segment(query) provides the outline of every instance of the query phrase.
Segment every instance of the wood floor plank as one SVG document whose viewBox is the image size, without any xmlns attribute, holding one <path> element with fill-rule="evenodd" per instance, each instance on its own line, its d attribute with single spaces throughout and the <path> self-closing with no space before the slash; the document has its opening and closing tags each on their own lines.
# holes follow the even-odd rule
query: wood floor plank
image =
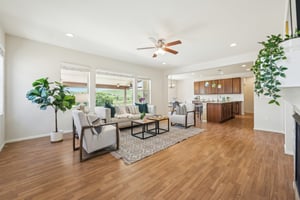
<svg viewBox="0 0 300 200">
<path fill-rule="evenodd" d="M 0 154 L 0 199 L 131 199 L 220 199 L 239 199 L 243 200 L 261 199 L 265 200 L 269 199 L 294 200 L 293 181 L 293 157 L 284 154 L 284 135 L 275 133 L 253 130 L 253 115 L 237 116 L 237 117 L 224 123 L 197 123 L 197 126 L 206 129 L 206 131 L 182 142 L 131 165 L 127 165 L 109 154 L 97 157 L 82 163 L 79 162 L 79 151 L 73 152 L 71 135 L 66 135 L 62 143 L 51 144 L 48 137 L 7 144 Z"/>
</svg>

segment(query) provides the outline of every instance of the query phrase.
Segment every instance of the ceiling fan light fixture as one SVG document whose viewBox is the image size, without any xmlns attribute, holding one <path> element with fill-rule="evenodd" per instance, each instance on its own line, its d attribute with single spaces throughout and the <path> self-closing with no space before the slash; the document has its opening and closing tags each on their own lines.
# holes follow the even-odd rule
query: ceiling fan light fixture
<svg viewBox="0 0 300 200">
<path fill-rule="evenodd" d="M 162 48 L 158 48 L 158 49 L 155 53 L 158 55 L 164 55 L 166 53 Z"/>
<path fill-rule="evenodd" d="M 155 58 L 159 55 L 164 55 L 166 53 L 170 53 L 175 55 L 179 53 L 178 52 L 168 47 L 176 45 L 183 43 L 179 40 L 173 41 L 174 42 L 165 43 L 165 40 L 163 39 L 155 40 L 155 39 L 151 37 L 149 38 L 154 44 L 154 46 L 138 48 L 136 49 L 139 50 L 154 49 L 156 50 L 153 55 L 152 57 Z"/>
</svg>

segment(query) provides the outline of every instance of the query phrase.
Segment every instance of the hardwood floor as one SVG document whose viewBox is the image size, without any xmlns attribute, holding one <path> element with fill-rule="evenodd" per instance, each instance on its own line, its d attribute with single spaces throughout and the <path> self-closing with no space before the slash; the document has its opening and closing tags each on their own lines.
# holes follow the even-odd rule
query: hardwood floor
<svg viewBox="0 0 300 200">
<path fill-rule="evenodd" d="M 48 137 L 14 143 L 7 144 L 0 154 L 0 199 L 125 199 L 191 199 L 216 200 L 220 199 L 229 200 L 233 199 L 250 200 L 267 199 L 294 200 L 293 181 L 293 157 L 284 154 L 284 135 L 253 130 L 253 117 L 249 115 L 239 116 L 234 119 L 221 124 L 215 123 L 204 123 L 196 125 L 206 129 L 206 131 L 132 165 L 125 165 L 122 160 L 116 159 L 109 154 L 94 158 L 83 163 L 79 162 L 79 151 L 73 153 L 71 135 L 67 135 L 62 143 L 51 144 Z"/>
</svg>

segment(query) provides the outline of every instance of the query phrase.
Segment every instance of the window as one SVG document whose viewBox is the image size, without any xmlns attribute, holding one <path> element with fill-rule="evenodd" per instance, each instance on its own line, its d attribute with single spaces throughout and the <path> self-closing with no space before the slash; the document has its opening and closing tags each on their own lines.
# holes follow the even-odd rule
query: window
<svg viewBox="0 0 300 200">
<path fill-rule="evenodd" d="M 71 93 L 75 95 L 76 101 L 76 105 L 84 104 L 84 105 L 88 106 L 89 104 L 89 91 L 88 87 L 89 79 L 89 73 L 87 70 L 83 70 L 74 68 L 75 69 L 66 68 L 62 68 L 61 71 L 61 81 L 67 88 Z"/>
<path fill-rule="evenodd" d="M 0 115 L 4 113 L 4 53 L 0 47 Z"/>
<path fill-rule="evenodd" d="M 145 98 L 145 102 L 147 103 L 151 103 L 151 80 L 143 79 L 138 79 L 137 82 L 137 97 L 136 101 L 138 102 L 141 97 Z"/>
<path fill-rule="evenodd" d="M 133 91 L 132 86 L 133 78 L 128 76 L 123 75 L 111 74 L 101 72 L 97 72 L 96 75 L 96 106 L 104 106 L 106 102 L 107 103 L 115 105 L 124 105 L 133 104 Z"/>
</svg>

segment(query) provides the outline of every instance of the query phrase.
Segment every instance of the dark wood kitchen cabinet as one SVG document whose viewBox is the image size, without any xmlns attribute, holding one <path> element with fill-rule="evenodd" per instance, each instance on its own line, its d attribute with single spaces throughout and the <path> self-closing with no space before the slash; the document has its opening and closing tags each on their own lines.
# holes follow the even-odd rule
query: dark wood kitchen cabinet
<svg viewBox="0 0 300 200">
<path fill-rule="evenodd" d="M 232 102 L 233 110 L 233 114 L 236 115 L 241 115 L 241 102 Z"/>
<path fill-rule="evenodd" d="M 204 81 L 200 81 L 199 84 L 200 95 L 201 94 L 205 94 L 205 82 Z"/>
<path fill-rule="evenodd" d="M 223 122 L 230 119 L 234 118 L 233 110 L 233 106 L 232 102 L 228 102 L 224 103 L 207 103 L 207 121 L 210 122 Z"/>
<path fill-rule="evenodd" d="M 232 93 L 235 94 L 240 94 L 241 92 L 241 78 L 233 78 L 232 81 Z"/>
<path fill-rule="evenodd" d="M 241 78 L 229 78 L 227 79 L 213 80 L 199 81 L 195 81 L 194 84 L 194 93 L 195 95 L 212 94 L 240 94 L 241 92 Z"/>
<path fill-rule="evenodd" d="M 200 82 L 198 81 L 199 82 L 194 82 L 194 95 L 199 95 L 200 93 Z"/>
<path fill-rule="evenodd" d="M 230 79 L 223 79 L 224 81 L 224 94 L 232 94 L 232 78 L 228 78 Z"/>
<path fill-rule="evenodd" d="M 224 94 L 224 79 L 220 79 L 222 80 L 218 80 L 217 90 L 217 94 Z"/>
</svg>

